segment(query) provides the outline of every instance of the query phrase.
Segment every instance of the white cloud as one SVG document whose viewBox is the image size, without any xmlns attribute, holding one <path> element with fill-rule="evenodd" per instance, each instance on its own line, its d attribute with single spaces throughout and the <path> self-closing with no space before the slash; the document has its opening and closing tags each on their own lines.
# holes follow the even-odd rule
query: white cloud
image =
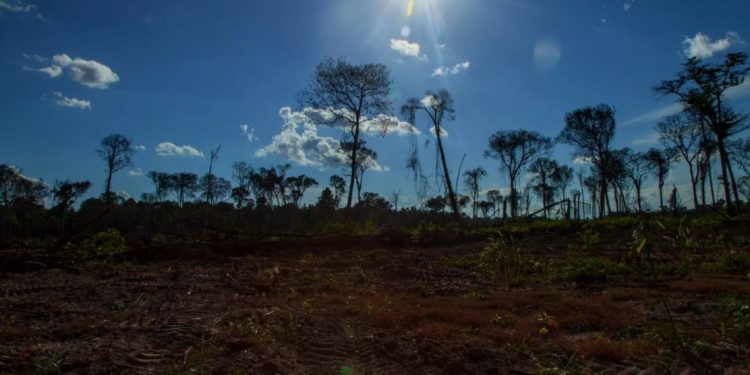
<svg viewBox="0 0 750 375">
<path fill-rule="evenodd" d="M 603 24 L 606 24 L 607 20 L 606 18 L 600 18 L 600 22 Z"/>
<path fill-rule="evenodd" d="M 42 63 L 45 63 L 50 60 L 46 58 L 35 54 L 32 54 L 22 53 L 22 56 L 27 59 Z"/>
<path fill-rule="evenodd" d="M 279 114 L 284 122 L 281 132 L 272 138 L 272 143 L 256 151 L 255 157 L 278 156 L 300 165 L 324 169 L 328 167 L 339 167 L 347 164 L 347 154 L 341 149 L 339 141 L 331 137 L 319 135 L 315 119 L 310 115 L 319 116 L 326 114 L 312 109 L 307 109 L 300 112 L 293 112 L 290 107 L 284 107 L 280 109 Z M 372 170 L 379 171 L 385 171 L 389 169 L 375 162 Z"/>
<path fill-rule="evenodd" d="M 440 129 L 440 134 L 441 138 L 444 138 L 448 136 L 448 133 L 442 125 Z M 436 136 L 435 126 L 431 126 L 429 130 L 430 134 L 434 136 Z"/>
<path fill-rule="evenodd" d="M 591 158 L 583 156 L 576 156 L 572 161 L 573 164 L 580 165 L 586 165 L 591 164 Z"/>
<path fill-rule="evenodd" d="M 137 168 L 130 170 L 128 173 L 129 176 L 134 177 L 143 176 L 144 174 L 143 170 L 140 168 Z"/>
<path fill-rule="evenodd" d="M 369 135 L 385 135 L 390 134 L 399 135 L 420 134 L 419 130 L 410 124 L 399 119 L 397 117 L 384 114 L 379 114 L 373 118 L 369 118 L 365 116 L 360 119 L 360 130 Z M 336 110 L 328 109 L 324 110 L 311 108 L 307 107 L 300 112 L 293 112 L 305 118 L 297 122 L 308 121 L 318 126 L 332 128 L 348 127 L 349 124 L 342 119 L 354 119 L 354 114 L 344 109 Z"/>
<path fill-rule="evenodd" d="M 557 42 L 540 40 L 536 42 L 533 52 L 534 63 L 537 69 L 544 72 L 550 71 L 557 67 L 561 56 L 561 47 Z"/>
<path fill-rule="evenodd" d="M 136 151 L 143 151 L 147 148 L 143 145 L 137 145 L 133 147 Z"/>
<path fill-rule="evenodd" d="M 736 32 L 728 32 L 724 38 L 712 42 L 709 36 L 699 32 L 698 31 L 693 38 L 685 37 L 683 43 L 685 46 L 684 53 L 689 57 L 707 58 L 712 56 L 715 53 L 728 49 L 732 44 L 741 43 L 741 40 Z"/>
<path fill-rule="evenodd" d="M 678 103 L 673 103 L 671 105 L 648 112 L 626 121 L 622 123 L 623 126 L 638 123 L 652 122 L 660 120 L 664 117 L 679 113 L 683 110 L 682 104 Z"/>
<path fill-rule="evenodd" d="M 4 0 L 0 0 L 0 10 L 6 10 L 12 12 L 20 12 L 27 13 L 32 11 L 36 9 L 36 5 L 32 4 L 25 4 L 19 0 L 16 4 L 11 4 Z"/>
<path fill-rule="evenodd" d="M 157 155 L 165 157 L 171 157 L 175 156 L 186 157 L 204 157 L 203 153 L 192 146 L 188 145 L 178 146 L 171 142 L 162 142 L 156 146 L 155 150 Z"/>
<path fill-rule="evenodd" d="M 59 106 L 81 109 L 86 109 L 91 110 L 91 101 L 81 99 L 68 97 L 64 96 L 61 92 L 55 92 L 54 95 L 58 98 L 55 103 Z"/>
<path fill-rule="evenodd" d="M 66 53 L 53 56 L 51 65 L 37 70 L 52 77 L 59 77 L 64 70 L 68 70 L 70 77 L 75 81 L 90 88 L 106 89 L 111 84 L 118 82 L 120 79 L 118 75 L 112 71 L 109 67 L 94 60 L 85 60 L 78 57 L 71 59 Z"/>
<path fill-rule="evenodd" d="M 254 142 L 258 140 L 257 136 L 255 134 L 255 130 L 251 125 L 247 124 L 244 124 L 240 125 L 241 134 L 247 138 L 249 142 Z"/>
<path fill-rule="evenodd" d="M 398 52 L 402 55 L 407 56 L 415 57 L 421 60 L 427 60 L 427 56 L 423 54 L 420 54 L 420 45 L 414 41 L 413 43 L 406 40 L 400 39 L 390 39 L 390 48 Z"/>
<path fill-rule="evenodd" d="M 58 77 L 62 72 L 62 68 L 58 66 L 54 65 L 50 66 L 39 69 L 36 70 L 43 73 L 44 73 L 53 78 Z"/>
<path fill-rule="evenodd" d="M 436 68 L 433 70 L 432 77 L 438 76 L 455 75 L 462 71 L 467 70 L 470 66 L 470 61 L 465 61 L 452 66 L 454 67 L 449 67 L 445 66 Z"/>
</svg>

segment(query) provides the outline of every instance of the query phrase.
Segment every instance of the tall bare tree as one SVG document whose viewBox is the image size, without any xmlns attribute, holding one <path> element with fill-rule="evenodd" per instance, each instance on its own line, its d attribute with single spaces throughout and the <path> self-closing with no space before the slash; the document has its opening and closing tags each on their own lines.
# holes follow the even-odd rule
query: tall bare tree
<svg viewBox="0 0 750 375">
<path fill-rule="evenodd" d="M 443 126 L 444 120 L 451 120 L 455 119 L 455 114 L 454 101 L 450 93 L 446 89 L 442 89 L 437 92 L 428 91 L 423 99 L 413 98 L 408 99 L 406 103 L 402 108 L 402 112 L 408 119 L 409 123 L 415 125 L 416 115 L 417 112 L 422 112 L 426 114 L 430 120 L 430 131 L 434 132 L 438 156 L 441 162 L 443 178 L 451 209 L 456 221 L 460 223 L 461 217 L 457 199 L 451 181 L 450 174 L 448 169 L 442 140 Z"/>
<path fill-rule="evenodd" d="M 675 115 L 669 116 L 655 126 L 660 136 L 660 141 L 666 147 L 668 154 L 675 158 L 680 158 L 687 164 L 691 183 L 694 208 L 698 209 L 699 206 L 696 186 L 698 181 L 698 177 L 695 168 L 694 163 L 700 152 L 699 144 L 701 137 L 700 128 L 691 120 L 691 116 L 687 113 Z"/>
<path fill-rule="evenodd" d="M 670 169 L 670 158 L 665 151 L 655 148 L 651 148 L 646 152 L 645 156 L 647 160 L 651 165 L 652 173 L 656 176 L 658 181 L 659 203 L 660 211 L 664 212 L 663 188 L 667 175 Z"/>
<path fill-rule="evenodd" d="M 487 172 L 481 167 L 477 167 L 464 172 L 465 179 L 464 184 L 468 191 L 470 192 L 472 201 L 472 218 L 476 218 L 477 207 L 479 192 L 479 180 L 484 177 L 487 176 Z"/>
<path fill-rule="evenodd" d="M 132 165 L 132 157 L 135 151 L 132 145 L 132 141 L 121 134 L 111 134 L 102 139 L 100 143 L 100 147 L 96 150 L 97 154 L 106 162 L 106 167 L 107 175 L 105 187 L 104 198 L 110 203 L 113 199 L 111 192 L 111 182 L 113 174 L 124 168 Z"/>
<path fill-rule="evenodd" d="M 588 159 L 592 164 L 598 175 L 599 183 L 599 218 L 603 217 L 605 213 L 605 207 L 608 187 L 607 172 L 607 167 L 610 163 L 611 153 L 611 145 L 615 132 L 615 109 L 605 103 L 600 105 L 585 107 L 565 114 L 565 126 L 558 137 L 563 143 L 570 144 L 576 148 L 575 155 Z"/>
<path fill-rule="evenodd" d="M 510 212 L 512 217 L 518 216 L 518 208 L 519 198 L 518 196 L 519 178 L 525 166 L 540 157 L 545 156 L 552 150 L 552 140 L 548 137 L 543 136 L 536 132 L 524 130 L 514 130 L 512 131 L 502 130 L 493 134 L 489 139 L 489 149 L 484 152 L 485 157 L 493 158 L 501 162 L 501 171 L 504 167 L 507 173 L 509 189 Z"/>
<path fill-rule="evenodd" d="M 733 199 L 738 202 L 739 198 L 729 155 L 727 151 L 727 139 L 747 129 L 749 125 L 746 120 L 746 116 L 733 110 L 727 102 L 726 92 L 730 89 L 741 85 L 750 71 L 750 66 L 746 64 L 747 56 L 743 53 L 728 53 L 721 64 L 703 63 L 700 59 L 693 57 L 689 58 L 683 65 L 681 71 L 677 73 L 676 78 L 671 80 L 665 80 L 652 89 L 656 92 L 663 95 L 674 95 L 687 111 L 691 112 L 714 133 L 719 154 L 719 158 L 722 171 L 722 179 L 725 198 L 727 206 L 731 213 L 734 209 Z"/>
<path fill-rule="evenodd" d="M 361 132 L 361 124 L 369 118 L 374 119 L 380 114 L 389 112 L 390 103 L 388 99 L 392 82 L 389 77 L 390 73 L 388 68 L 382 64 L 375 64 L 353 65 L 342 59 L 329 59 L 325 60 L 317 66 L 309 87 L 298 94 L 298 101 L 303 106 L 307 106 L 330 112 L 332 121 L 345 127 L 352 144 L 349 160 L 351 173 L 346 207 L 351 208 L 355 182 L 357 154 L 360 150 Z M 383 123 L 383 129 L 387 130 L 387 123 Z"/>
</svg>

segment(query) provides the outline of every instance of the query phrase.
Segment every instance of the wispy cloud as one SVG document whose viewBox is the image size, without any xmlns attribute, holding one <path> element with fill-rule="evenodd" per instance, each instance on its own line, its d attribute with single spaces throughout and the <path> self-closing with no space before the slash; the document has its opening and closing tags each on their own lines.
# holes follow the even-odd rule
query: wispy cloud
<svg viewBox="0 0 750 375">
<path fill-rule="evenodd" d="M 557 67 L 560 60 L 562 51 L 560 45 L 556 41 L 544 40 L 539 40 L 535 45 L 533 52 L 533 56 L 535 67 L 539 70 L 545 72 L 550 71 Z"/>
<path fill-rule="evenodd" d="M 626 0 L 623 4 L 623 10 L 624 12 L 628 12 L 632 7 L 636 1 L 637 0 Z"/>
<path fill-rule="evenodd" d="M 85 110 L 86 109 L 91 110 L 91 101 L 76 98 L 68 97 L 64 95 L 60 92 L 55 92 L 54 96 L 58 98 L 55 103 L 59 106 L 74 108 Z"/>
<path fill-rule="evenodd" d="M 240 124 L 241 135 L 245 137 L 246 137 L 249 142 L 254 142 L 258 140 L 257 136 L 255 134 L 255 130 L 251 125 L 247 124 L 242 124 L 241 126 Z"/>
<path fill-rule="evenodd" d="M 468 60 L 457 64 L 451 67 L 444 66 L 433 69 L 432 77 L 441 76 L 454 75 L 458 74 L 463 71 L 467 70 L 470 66 L 470 62 Z"/>
<path fill-rule="evenodd" d="M 402 39 L 390 39 L 390 48 L 396 51 L 400 54 L 404 56 L 408 56 L 415 57 L 421 60 L 427 60 L 427 56 L 420 53 L 420 45 L 415 42 L 410 42 L 406 40 Z"/>
<path fill-rule="evenodd" d="M 134 148 L 136 151 L 143 151 L 147 148 L 143 145 L 138 145 L 134 146 Z"/>
<path fill-rule="evenodd" d="M 637 138 L 631 141 L 632 145 L 637 146 L 652 146 L 660 143 L 660 136 L 658 132 L 654 131 L 642 136 L 644 137 Z"/>
<path fill-rule="evenodd" d="M 32 4 L 26 4 L 20 1 L 18 1 L 13 4 L 5 0 L 0 0 L 0 11 L 20 12 L 24 13 L 28 13 L 33 11 L 37 9 L 36 5 Z"/>
<path fill-rule="evenodd" d="M 725 38 L 712 41 L 710 37 L 698 31 L 693 38 L 685 37 L 683 41 L 684 47 L 685 45 L 684 53 L 689 57 L 707 58 L 718 52 L 728 49 L 731 45 L 742 42 L 739 36 L 736 32 L 728 32 L 725 37 Z"/>
<path fill-rule="evenodd" d="M 86 60 L 78 57 L 72 58 L 66 54 L 58 54 L 53 57 L 49 66 L 37 69 L 31 69 L 46 74 L 53 78 L 60 77 L 65 69 L 74 81 L 91 88 L 104 89 L 108 88 L 110 84 L 119 82 L 120 78 L 112 69 L 105 65 L 94 60 Z M 36 55 L 24 55 L 24 57 L 40 62 L 45 62 L 49 60 Z"/>
<path fill-rule="evenodd" d="M 672 103 L 672 104 L 643 114 L 623 122 L 622 124 L 623 126 L 638 123 L 642 123 L 658 121 L 667 116 L 679 113 L 683 110 L 683 105 L 679 103 Z"/>
<path fill-rule="evenodd" d="M 140 168 L 135 168 L 129 171 L 128 170 L 128 175 L 132 177 L 134 177 L 143 176 L 144 174 L 143 170 Z"/>
<path fill-rule="evenodd" d="M 155 151 L 158 156 L 169 157 L 173 157 L 177 156 L 182 157 L 204 157 L 204 154 L 200 151 L 192 146 L 188 145 L 178 146 L 171 142 L 162 142 L 156 146 Z"/>
</svg>

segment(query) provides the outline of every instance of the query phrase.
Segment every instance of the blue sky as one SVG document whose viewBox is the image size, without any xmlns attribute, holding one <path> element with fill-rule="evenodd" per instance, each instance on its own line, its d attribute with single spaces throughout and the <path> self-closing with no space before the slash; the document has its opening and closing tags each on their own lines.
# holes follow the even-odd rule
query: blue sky
<svg viewBox="0 0 750 375">
<path fill-rule="evenodd" d="M 409 0 L 231 1 L 76 1 L 0 0 L 0 162 L 21 167 L 25 174 L 52 182 L 59 179 L 92 180 L 96 195 L 104 188 L 104 164 L 94 153 L 100 139 L 111 133 L 123 133 L 143 148 L 134 157 L 135 166 L 115 175 L 114 189 L 136 197 L 153 187 L 138 171 L 207 172 L 210 148 L 221 144 L 216 173 L 229 179 L 231 162 L 244 160 L 256 167 L 292 162 L 291 174 L 308 174 L 325 184 L 331 174 L 344 174 L 342 168 L 324 163 L 300 165 L 299 160 L 272 152 L 259 153 L 283 130 L 282 107 L 299 110 L 294 95 L 305 87 L 317 63 L 329 56 L 345 58 L 353 63 L 381 62 L 389 66 L 394 84 L 394 115 L 408 96 L 423 97 L 425 90 L 449 89 L 455 99 L 456 119 L 444 125 L 449 134 L 444 144 L 453 174 L 465 153 L 464 169 L 482 166 L 490 173 L 482 182 L 482 190 L 506 185 L 497 171 L 497 162 L 482 157 L 489 136 L 497 130 L 526 128 L 553 137 L 562 129 L 564 112 L 603 102 L 617 107 L 617 146 L 644 149 L 655 145 L 653 127 L 660 115 L 669 112 L 672 98 L 660 99 L 649 89 L 661 80 L 673 77 L 688 54 L 697 54 L 713 62 L 729 51 L 748 51 L 750 3 L 745 0 L 710 1 L 658 0 L 537 1 L 531 0 L 413 0 L 409 16 Z M 414 192 L 404 167 L 409 138 L 393 133 L 383 137 L 367 136 L 368 145 L 378 153 L 382 171 L 365 175 L 365 190 L 386 194 L 399 189 L 406 204 L 413 203 Z M 434 148 L 420 145 L 424 170 L 434 174 Z M 750 89 L 736 91 L 732 102 L 740 110 L 750 107 Z M 338 139 L 338 130 L 316 126 L 315 137 Z M 558 145 L 554 156 L 571 165 L 570 149 Z M 431 138 L 424 122 L 418 123 L 421 145 Z M 674 173 L 673 183 L 684 183 L 681 173 Z M 316 198 L 319 189 L 310 193 L 307 202 Z"/>
</svg>

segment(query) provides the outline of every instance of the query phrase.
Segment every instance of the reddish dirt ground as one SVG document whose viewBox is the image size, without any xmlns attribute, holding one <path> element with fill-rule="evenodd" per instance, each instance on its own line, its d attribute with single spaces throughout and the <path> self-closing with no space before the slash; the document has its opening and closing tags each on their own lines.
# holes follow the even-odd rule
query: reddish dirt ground
<svg viewBox="0 0 750 375">
<path fill-rule="evenodd" d="M 750 297 L 750 284 L 745 277 L 711 274 L 667 281 L 661 289 L 687 339 L 704 340 L 697 361 L 657 338 L 653 333 L 668 326 L 655 289 L 639 278 L 617 279 L 606 284 L 546 283 L 537 282 L 515 287 L 491 283 L 470 265 L 485 243 L 474 241 L 464 244 L 428 246 L 306 246 L 300 242 L 284 249 L 233 245 L 231 255 L 180 248 L 188 256 L 80 269 L 48 268 L 0 274 L 0 373 L 193 373 L 314 374 L 464 374 L 589 373 L 629 374 L 644 373 L 748 373 L 741 350 L 718 339 L 713 296 L 724 291 Z M 566 245 L 566 237 L 545 234 L 533 238 L 535 252 L 553 255 Z"/>
</svg>

